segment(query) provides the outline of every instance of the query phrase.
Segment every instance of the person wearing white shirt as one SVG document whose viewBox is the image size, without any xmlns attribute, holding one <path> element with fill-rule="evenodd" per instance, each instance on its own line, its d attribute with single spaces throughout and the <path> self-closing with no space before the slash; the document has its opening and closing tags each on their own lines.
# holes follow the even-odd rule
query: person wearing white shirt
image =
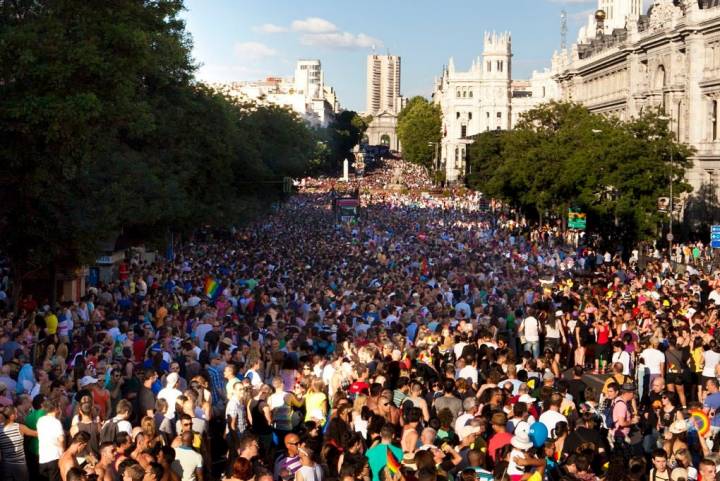
<svg viewBox="0 0 720 481">
<path fill-rule="evenodd" d="M 518 329 L 519 333 L 525 338 L 524 346 L 524 350 L 531 352 L 534 358 L 538 358 L 540 354 L 540 324 L 537 318 L 529 314 L 521 323 Z"/>
<path fill-rule="evenodd" d="M 549 437 L 554 437 L 554 430 L 558 422 L 568 422 L 567 418 L 559 412 L 562 404 L 563 397 L 559 394 L 555 393 L 551 397 L 548 410 L 542 413 L 539 418 L 538 421 L 545 425 L 548 431 Z"/>
<path fill-rule="evenodd" d="M 624 346 L 622 341 L 614 341 L 613 345 L 612 364 L 620 363 L 623 367 L 622 373 L 627 376 L 631 375 L 630 374 L 630 365 L 631 361 L 630 356 L 628 352 L 624 350 Z"/>
<path fill-rule="evenodd" d="M 464 427 L 469 420 L 473 419 L 477 410 L 477 397 L 468 397 L 463 400 L 463 413 L 459 415 L 455 422 L 454 428 L 456 433 L 457 432 L 461 431 L 461 428 Z"/>
<path fill-rule="evenodd" d="M 708 300 L 713 302 L 716 305 L 720 305 L 720 284 L 717 284 L 715 288 L 708 296 Z"/>
<path fill-rule="evenodd" d="M 55 401 L 48 399 L 45 406 L 47 413 L 38 419 L 36 429 L 38 433 L 39 456 L 38 465 L 39 474 L 49 481 L 61 481 L 58 462 L 63 453 L 64 449 L 65 432 L 62 425 L 58 418 L 60 414 L 60 407 Z"/>
<path fill-rule="evenodd" d="M 470 379 L 473 385 L 478 386 L 478 374 L 477 365 L 475 359 L 466 359 L 466 365 L 460 370 L 458 374 L 458 378 L 463 379 Z"/>
<path fill-rule="evenodd" d="M 245 374 L 245 378 L 249 379 L 252 387 L 255 389 L 259 389 L 260 386 L 262 386 L 263 382 L 262 376 L 260 375 L 259 370 L 261 366 L 261 360 L 259 356 L 253 360 L 249 370 Z"/>
<path fill-rule="evenodd" d="M 177 385 L 179 378 L 178 373 L 172 372 L 166 376 L 166 387 L 160 390 L 158 394 L 158 399 L 165 399 L 168 403 L 168 410 L 166 414 L 167 418 L 171 419 L 175 417 L 175 406 L 177 397 L 183 393 L 174 387 Z"/>
<path fill-rule="evenodd" d="M 665 357 L 664 353 L 658 350 L 659 341 L 656 337 L 652 337 L 650 341 L 650 346 L 641 352 L 640 357 L 644 360 L 644 364 L 648 370 L 649 376 L 648 381 L 650 385 L 654 379 L 658 377 L 663 377 L 665 365 Z"/>
</svg>

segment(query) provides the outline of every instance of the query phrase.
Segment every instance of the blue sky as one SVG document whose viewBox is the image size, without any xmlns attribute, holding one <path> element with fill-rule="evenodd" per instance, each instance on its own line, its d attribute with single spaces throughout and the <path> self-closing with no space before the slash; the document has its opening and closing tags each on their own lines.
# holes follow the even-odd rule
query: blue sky
<svg viewBox="0 0 720 481">
<path fill-rule="evenodd" d="M 563 8 L 568 12 L 568 43 L 573 42 L 580 27 L 597 6 L 597 0 L 370 0 L 357 1 L 336 0 L 186 0 L 185 20 L 194 42 L 193 56 L 200 66 L 197 77 L 205 81 L 255 80 L 270 76 L 291 76 L 298 58 L 319 58 L 322 62 L 326 83 L 336 88 L 342 107 L 360 111 L 365 107 L 365 74 L 366 58 L 374 45 L 378 53 L 388 52 L 402 56 L 402 95 L 430 95 L 434 78 L 452 55 L 457 69 L 468 69 L 474 57 L 482 54 L 483 31 L 510 31 L 513 39 L 513 78 L 528 78 L 533 70 L 549 67 L 552 53 L 560 45 L 560 13 Z"/>
</svg>

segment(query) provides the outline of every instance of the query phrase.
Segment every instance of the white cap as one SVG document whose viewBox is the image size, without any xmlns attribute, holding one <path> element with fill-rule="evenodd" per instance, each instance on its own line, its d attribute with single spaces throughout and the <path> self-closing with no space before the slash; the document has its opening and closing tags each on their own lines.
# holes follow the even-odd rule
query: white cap
<svg viewBox="0 0 720 481">
<path fill-rule="evenodd" d="M 94 384 L 98 382 L 98 379 L 88 375 L 80 379 L 79 383 L 79 387 L 82 388 L 86 387 L 86 386 Z"/>
<path fill-rule="evenodd" d="M 537 399 L 533 397 L 528 394 L 523 394 L 518 398 L 518 402 L 527 403 L 534 403 L 536 400 Z"/>
<path fill-rule="evenodd" d="M 166 376 L 166 386 L 170 387 L 174 387 L 177 383 L 179 378 L 178 374 L 174 372 L 171 373 Z"/>
</svg>

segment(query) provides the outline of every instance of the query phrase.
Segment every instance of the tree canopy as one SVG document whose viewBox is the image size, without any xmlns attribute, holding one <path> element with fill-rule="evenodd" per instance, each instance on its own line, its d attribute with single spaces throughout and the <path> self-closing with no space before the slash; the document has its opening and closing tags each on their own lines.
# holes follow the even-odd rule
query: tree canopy
<svg viewBox="0 0 720 481">
<path fill-rule="evenodd" d="M 655 235 L 662 218 L 657 209 L 657 198 L 669 195 L 670 176 L 673 176 L 675 197 L 691 189 L 682 179 L 685 171 L 690 165 L 691 148 L 674 142 L 666 120 L 658 112 L 648 111 L 638 118 L 625 122 L 592 113 L 578 104 L 552 102 L 538 107 L 526 113 L 513 131 L 484 133 L 477 136 L 467 152 L 472 174 L 468 178 L 469 185 L 491 196 L 505 200 L 532 218 L 538 218 L 547 212 L 563 218 L 570 207 L 577 207 L 588 214 L 588 228 L 626 245 L 637 239 Z"/>
<path fill-rule="evenodd" d="M 0 157 L 4 162 L 0 178 L 0 248 L 10 256 L 17 282 L 30 272 L 59 268 L 74 268 L 96 256 L 99 241 L 113 239 L 121 232 L 133 232 L 141 241 L 163 238 L 169 230 L 190 230 L 200 225 L 228 225 L 242 220 L 257 204 L 270 202 L 280 194 L 282 177 L 303 175 L 314 155 L 316 136 L 298 116 L 282 108 L 235 103 L 195 81 L 190 40 L 181 17 L 182 0 L 19 0 L 0 4 Z"/>
<path fill-rule="evenodd" d="M 439 106 L 432 103 L 423 97 L 417 96 L 409 100 L 407 104 L 398 117 L 397 133 L 402 146 L 404 160 L 408 161 L 431 169 L 435 150 L 433 143 L 438 143 L 441 139 L 441 111 Z"/>
</svg>

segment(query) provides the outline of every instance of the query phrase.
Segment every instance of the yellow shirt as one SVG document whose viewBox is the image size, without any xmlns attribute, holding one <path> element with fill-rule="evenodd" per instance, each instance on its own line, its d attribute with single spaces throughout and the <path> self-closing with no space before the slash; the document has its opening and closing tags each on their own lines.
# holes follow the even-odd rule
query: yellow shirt
<svg viewBox="0 0 720 481">
<path fill-rule="evenodd" d="M 51 335 L 57 333 L 58 320 L 57 316 L 52 312 L 45 316 L 46 330 L 47 334 Z"/>
<path fill-rule="evenodd" d="M 695 367 L 694 371 L 697 373 L 702 372 L 703 369 L 704 351 L 702 347 L 698 347 L 691 352 L 692 356 Z"/>
<path fill-rule="evenodd" d="M 320 392 L 311 392 L 306 394 L 305 399 L 306 413 L 305 422 L 312 420 L 312 414 L 319 410 L 326 418 L 327 402 L 327 397 L 324 393 Z"/>
</svg>

